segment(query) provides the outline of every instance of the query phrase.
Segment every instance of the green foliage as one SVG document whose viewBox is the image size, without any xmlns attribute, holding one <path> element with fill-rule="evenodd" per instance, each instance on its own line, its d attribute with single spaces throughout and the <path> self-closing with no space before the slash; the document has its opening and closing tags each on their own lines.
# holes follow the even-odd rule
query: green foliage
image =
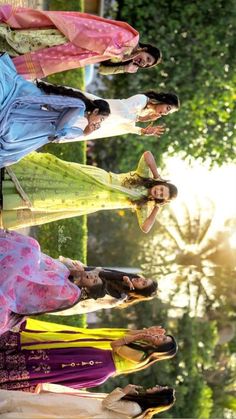
<svg viewBox="0 0 236 419">
<path fill-rule="evenodd" d="M 137 260 L 143 245 L 143 234 L 139 228 L 136 215 L 130 211 L 126 210 L 119 211 L 101 211 L 88 216 L 88 229 L 89 233 L 88 246 L 88 265 L 103 266 L 109 264 L 109 266 L 115 266 L 140 267 L 136 265 L 140 265 Z M 105 225 L 107 229 L 103 229 Z"/>
<path fill-rule="evenodd" d="M 52 223 L 44 224 L 38 228 L 37 236 L 40 243 L 43 252 L 48 254 L 56 259 L 60 255 L 85 262 L 87 257 L 87 226 L 86 217 L 76 217 L 74 218 L 57 221 Z"/>
<path fill-rule="evenodd" d="M 62 0 L 50 0 L 49 5 L 49 9 L 52 10 L 74 11 L 78 11 L 82 12 L 84 9 L 84 0 L 66 0 L 68 1 Z"/>
<path fill-rule="evenodd" d="M 236 80 L 235 72 L 236 56 L 236 47 L 234 38 L 236 17 L 236 4 L 234 0 L 211 0 L 190 2 L 186 0 L 177 0 L 173 1 L 159 0 L 158 3 L 147 0 L 136 0 L 135 5 L 130 0 L 123 0 L 118 3 L 119 8 L 117 18 L 126 21 L 139 31 L 141 41 L 155 44 L 163 51 L 163 64 L 148 70 L 140 70 L 134 75 L 116 75 L 112 80 L 102 77 L 108 91 L 104 97 L 109 96 L 120 98 L 153 89 L 165 91 L 173 91 L 179 94 L 181 102 L 181 110 L 163 119 L 170 130 L 159 139 L 152 137 L 147 138 L 130 135 L 117 141 L 107 144 L 96 144 L 95 148 L 99 155 L 105 155 L 108 162 L 113 161 L 113 154 L 118 158 L 122 168 L 127 168 L 127 159 L 134 161 L 143 150 L 149 149 L 157 155 L 162 155 L 165 150 L 171 155 L 181 152 L 184 158 L 191 156 L 205 160 L 210 159 L 212 164 L 216 163 L 221 164 L 226 161 L 231 161 L 235 159 L 235 138 L 236 98 L 235 94 Z"/>
</svg>

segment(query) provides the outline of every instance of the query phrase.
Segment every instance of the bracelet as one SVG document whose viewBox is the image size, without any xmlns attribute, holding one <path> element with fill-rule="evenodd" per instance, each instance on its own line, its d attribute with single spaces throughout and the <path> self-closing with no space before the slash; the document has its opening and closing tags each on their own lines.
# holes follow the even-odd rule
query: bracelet
<svg viewBox="0 0 236 419">
<path fill-rule="evenodd" d="M 129 344 L 128 343 L 126 337 L 124 337 L 123 340 L 125 345 Z"/>
</svg>

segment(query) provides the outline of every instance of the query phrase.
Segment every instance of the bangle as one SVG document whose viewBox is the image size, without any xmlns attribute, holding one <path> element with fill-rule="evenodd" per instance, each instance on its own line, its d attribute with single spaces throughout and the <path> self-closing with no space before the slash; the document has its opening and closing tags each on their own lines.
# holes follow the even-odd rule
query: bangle
<svg viewBox="0 0 236 419">
<path fill-rule="evenodd" d="M 125 345 L 129 344 L 128 343 L 126 337 L 126 335 L 123 339 Z"/>
</svg>

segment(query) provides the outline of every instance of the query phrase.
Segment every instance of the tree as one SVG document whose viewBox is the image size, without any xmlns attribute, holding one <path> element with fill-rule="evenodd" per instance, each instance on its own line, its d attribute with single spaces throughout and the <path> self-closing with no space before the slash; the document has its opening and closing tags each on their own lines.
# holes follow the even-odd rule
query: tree
<svg viewBox="0 0 236 419">
<path fill-rule="evenodd" d="M 159 0 L 158 3 L 147 0 L 136 0 L 135 6 L 128 0 L 118 1 L 118 10 L 117 19 L 126 21 L 138 30 L 142 41 L 155 44 L 163 51 L 163 63 L 149 70 L 141 70 L 134 75 L 115 75 L 112 80 L 102 77 L 108 91 L 103 96 L 120 98 L 125 97 L 154 88 L 158 90 L 173 91 L 180 95 L 182 106 L 180 111 L 164 119 L 170 131 L 158 139 L 151 137 L 147 138 L 130 135 L 125 138 L 117 139 L 107 142 L 96 142 L 95 149 L 99 159 L 108 165 L 114 164 L 114 156 L 118 159 L 124 169 L 135 164 L 138 155 L 148 148 L 156 154 L 161 156 L 165 150 L 170 156 L 180 151 L 184 157 L 192 156 L 203 160 L 210 159 L 212 163 L 222 164 L 226 161 L 233 161 L 235 154 L 235 120 L 236 116 L 235 95 L 236 75 L 235 71 L 236 55 L 236 47 L 234 39 L 236 15 L 236 3 L 232 0 L 211 0 L 190 2 L 186 0 L 177 0 L 173 1 Z"/>
</svg>

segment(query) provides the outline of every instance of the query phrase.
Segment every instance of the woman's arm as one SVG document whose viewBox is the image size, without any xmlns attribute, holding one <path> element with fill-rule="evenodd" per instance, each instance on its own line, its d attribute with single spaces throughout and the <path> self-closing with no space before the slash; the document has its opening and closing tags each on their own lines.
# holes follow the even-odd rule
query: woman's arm
<svg viewBox="0 0 236 419">
<path fill-rule="evenodd" d="M 166 330 L 161 326 L 152 326 L 147 328 L 134 330 L 129 331 L 129 334 L 133 334 L 142 333 L 153 335 L 158 335 L 156 334 L 162 335 L 166 333 Z"/>
<path fill-rule="evenodd" d="M 128 64 L 115 65 L 113 66 L 112 64 L 108 66 L 107 64 L 107 66 L 104 64 L 100 64 L 99 69 L 99 73 L 103 75 L 109 75 L 125 73 L 135 73 L 138 71 L 139 67 L 136 65 L 132 63 L 130 63 Z"/>
<path fill-rule="evenodd" d="M 123 346 L 133 342 L 142 338 L 143 334 L 142 332 L 135 333 L 133 332 L 133 333 L 129 334 L 131 333 L 126 334 L 123 338 L 115 340 L 116 341 L 111 342 L 111 347 L 116 350 L 117 349 Z"/>
<path fill-rule="evenodd" d="M 144 233 L 148 233 L 151 229 L 156 219 L 156 216 L 160 208 L 160 207 L 156 205 L 153 209 L 151 213 L 146 219 L 142 225 L 141 228 Z"/>
<path fill-rule="evenodd" d="M 122 398 L 127 394 L 138 394 L 138 390 L 143 387 L 133 385 L 129 384 L 131 385 L 127 385 L 124 389 L 120 388 L 117 388 L 107 395 L 107 397 L 102 400 L 102 407 L 111 411 L 119 413 L 124 415 L 124 414 L 131 418 L 131 417 L 135 417 L 139 414 L 141 413 L 141 409 L 138 403 L 129 401 L 122 401 Z"/>
<path fill-rule="evenodd" d="M 159 173 L 158 172 L 156 163 L 155 159 L 153 155 L 150 151 L 145 151 L 143 155 L 146 163 L 150 169 L 153 175 L 154 180 L 155 179 L 159 179 L 160 177 Z"/>
<path fill-rule="evenodd" d="M 114 349 L 120 348 L 120 347 L 139 340 L 150 340 L 154 335 L 163 334 L 165 333 L 165 330 L 160 326 L 152 326 L 152 327 L 145 329 L 139 330 L 135 330 L 131 331 L 124 336 L 123 338 L 115 340 L 116 341 L 111 342 L 111 347 Z"/>
<path fill-rule="evenodd" d="M 73 139 L 84 135 L 84 124 L 86 120 L 84 116 L 85 111 L 85 107 L 81 100 L 81 107 L 73 108 L 74 109 L 69 109 L 63 113 L 56 126 L 55 139 L 59 141 Z"/>
<path fill-rule="evenodd" d="M 84 271 L 85 266 L 82 262 L 70 259 L 63 256 L 59 256 L 59 261 L 65 265 L 69 270 L 76 269 L 78 271 Z"/>
</svg>

